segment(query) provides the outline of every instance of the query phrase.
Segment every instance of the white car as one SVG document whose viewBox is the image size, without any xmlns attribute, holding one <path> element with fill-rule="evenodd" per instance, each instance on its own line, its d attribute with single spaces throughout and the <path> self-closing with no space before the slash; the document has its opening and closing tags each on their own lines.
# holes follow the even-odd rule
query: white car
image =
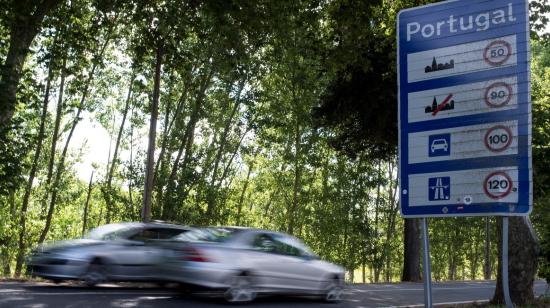
<svg viewBox="0 0 550 308">
<path fill-rule="evenodd" d="M 65 280 L 83 280 L 89 287 L 108 281 L 159 281 L 158 268 L 159 263 L 164 259 L 164 253 L 168 251 L 162 247 L 163 241 L 189 231 L 189 227 L 160 223 L 115 223 L 101 226 L 91 230 L 85 238 L 58 242 L 42 245 L 35 249 L 27 261 L 27 272 L 32 275 L 58 282 Z"/>
<path fill-rule="evenodd" d="M 265 230 L 229 227 L 227 228 L 212 228 L 196 229 L 178 236 L 181 242 L 173 242 L 174 255 L 168 261 L 163 263 L 164 279 L 203 289 L 219 290 L 228 302 L 248 302 L 254 300 L 258 294 L 313 295 L 322 297 L 325 301 L 334 302 L 341 300 L 344 284 L 344 268 L 321 260 L 298 239 L 287 234 Z"/>
</svg>

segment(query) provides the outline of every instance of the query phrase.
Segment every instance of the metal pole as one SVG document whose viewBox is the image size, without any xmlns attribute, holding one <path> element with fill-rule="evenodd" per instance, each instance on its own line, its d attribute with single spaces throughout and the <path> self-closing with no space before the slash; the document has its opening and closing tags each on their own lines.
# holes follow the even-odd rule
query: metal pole
<svg viewBox="0 0 550 308">
<path fill-rule="evenodd" d="M 431 270 L 429 248 L 429 238 L 428 229 L 427 218 L 422 218 L 423 240 L 423 251 L 424 249 L 423 257 L 424 279 L 424 299 L 425 307 L 432 308 L 432 300 L 431 277 Z"/>
<path fill-rule="evenodd" d="M 509 287 L 508 270 L 508 251 L 509 221 L 509 217 L 503 217 L 503 223 L 502 246 L 502 284 L 504 296 L 505 304 L 507 308 L 512 308 L 514 307 L 510 297 Z"/>
</svg>

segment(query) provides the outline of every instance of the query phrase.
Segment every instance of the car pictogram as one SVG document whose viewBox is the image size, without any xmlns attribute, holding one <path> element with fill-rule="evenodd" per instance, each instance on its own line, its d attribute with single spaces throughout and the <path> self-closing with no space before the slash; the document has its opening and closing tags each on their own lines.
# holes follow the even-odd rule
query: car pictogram
<svg viewBox="0 0 550 308">
<path fill-rule="evenodd" d="M 448 144 L 446 140 L 447 139 L 434 139 L 431 145 L 431 149 L 432 153 L 436 151 L 437 150 L 442 150 L 446 152 L 448 151 Z"/>
</svg>

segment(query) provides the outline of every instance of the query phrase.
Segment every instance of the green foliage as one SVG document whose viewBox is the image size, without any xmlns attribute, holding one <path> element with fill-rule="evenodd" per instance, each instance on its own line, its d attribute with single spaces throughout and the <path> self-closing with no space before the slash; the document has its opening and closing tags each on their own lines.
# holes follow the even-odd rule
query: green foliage
<svg viewBox="0 0 550 308">
<path fill-rule="evenodd" d="M 533 115 L 533 169 L 534 191 L 534 207 L 533 220 L 541 242 L 541 262 L 539 274 L 550 282 L 550 217 L 549 213 L 550 207 L 549 195 L 550 189 L 550 148 L 549 144 L 550 132 L 550 45 L 544 41 L 533 41 L 532 46 L 532 60 L 531 65 L 532 73 L 531 78 L 532 88 Z"/>
</svg>

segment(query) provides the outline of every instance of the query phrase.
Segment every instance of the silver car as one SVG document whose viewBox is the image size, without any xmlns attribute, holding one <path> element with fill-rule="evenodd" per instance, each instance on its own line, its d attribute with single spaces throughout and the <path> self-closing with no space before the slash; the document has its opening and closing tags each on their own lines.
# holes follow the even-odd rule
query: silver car
<svg viewBox="0 0 550 308">
<path fill-rule="evenodd" d="M 196 229 L 176 237 L 181 243 L 174 243 L 174 252 L 170 259 L 162 264 L 165 279 L 182 283 L 191 286 L 220 290 L 228 302 L 245 302 L 254 300 L 257 295 L 265 294 L 313 295 L 320 296 L 327 301 L 340 301 L 343 289 L 344 271 L 342 267 L 322 261 L 299 240 L 287 234 L 263 230 L 230 227 L 232 228 L 212 228 Z"/>
<path fill-rule="evenodd" d="M 115 223 L 101 226 L 91 230 L 85 238 L 58 242 L 40 246 L 33 251 L 27 262 L 27 271 L 33 276 L 37 276 L 59 282 L 65 280 L 82 280 L 90 286 L 109 281 L 155 281 L 159 280 L 157 266 L 164 258 L 165 249 L 156 243 L 168 239 L 189 231 L 190 228 L 176 225 L 159 223 Z"/>
</svg>

